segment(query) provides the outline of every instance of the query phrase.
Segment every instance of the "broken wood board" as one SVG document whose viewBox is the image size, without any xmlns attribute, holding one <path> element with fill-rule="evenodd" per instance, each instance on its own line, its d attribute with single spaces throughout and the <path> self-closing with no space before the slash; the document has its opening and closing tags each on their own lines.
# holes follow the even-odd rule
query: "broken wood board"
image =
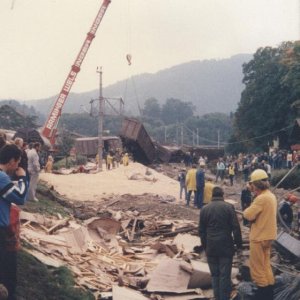
<svg viewBox="0 0 300 300">
<path fill-rule="evenodd" d="M 88 228 L 89 229 L 97 230 L 97 228 L 101 228 L 107 232 L 107 233 L 115 235 L 119 232 L 121 225 L 121 223 L 120 222 L 110 218 L 93 218 L 86 220 L 84 223 Z"/>
<path fill-rule="evenodd" d="M 91 239 L 89 235 L 88 231 L 86 227 L 80 226 L 80 227 L 76 229 L 72 229 L 64 232 L 60 232 L 60 234 L 58 234 L 64 238 L 65 238 L 67 244 L 69 248 L 69 252 L 73 254 L 81 254 L 85 252 L 88 248 L 88 244 Z"/>
<path fill-rule="evenodd" d="M 190 288 L 206 288 L 211 287 L 211 277 L 210 270 L 208 264 L 200 261 L 194 260 L 191 261 L 191 262 L 193 269 L 188 286 Z"/>
<path fill-rule="evenodd" d="M 40 252 L 35 250 L 27 250 L 29 249 L 25 250 L 32 255 L 42 263 L 48 266 L 49 266 L 53 267 L 58 268 L 65 265 L 64 264 L 64 263 L 59 261 L 57 257 L 54 259 L 47 255 L 47 256 Z"/>
<path fill-rule="evenodd" d="M 20 220 L 23 221 L 29 221 L 40 225 L 49 226 L 53 225 L 53 220 L 42 215 L 35 213 L 35 214 L 23 211 L 21 211 L 20 214 Z"/>
<path fill-rule="evenodd" d="M 146 300 L 150 299 L 146 297 L 139 292 L 136 291 L 125 287 L 120 287 L 116 285 L 113 285 L 112 292 L 113 300 Z"/>
<path fill-rule="evenodd" d="M 147 285 L 146 290 L 149 292 L 162 292 L 181 293 L 185 293 L 189 292 L 187 288 L 190 279 L 190 275 L 180 267 L 182 260 L 174 260 L 169 258 L 165 258 L 160 261 L 158 266 L 154 269 L 152 273 L 150 273 L 150 279 Z"/>
<path fill-rule="evenodd" d="M 205 295 L 204 295 L 202 291 L 201 290 L 199 294 L 193 293 L 194 294 L 180 295 L 172 295 L 170 296 L 164 295 L 164 300 L 192 300 L 203 299 L 207 299 Z"/>
<path fill-rule="evenodd" d="M 200 238 L 198 236 L 187 234 L 183 234 L 179 233 L 175 238 L 173 242 L 173 244 L 175 244 L 179 250 L 183 250 L 185 252 L 189 253 L 194 252 L 194 247 L 196 246 L 200 246 L 201 244 Z"/>
<path fill-rule="evenodd" d="M 36 232 L 32 230 L 27 228 L 23 228 L 21 232 L 21 236 L 25 236 L 26 238 L 30 240 L 37 241 L 38 243 L 43 242 L 59 246 L 68 247 L 70 247 L 67 243 L 65 238 L 61 236 L 57 235 L 48 235 Z"/>
</svg>

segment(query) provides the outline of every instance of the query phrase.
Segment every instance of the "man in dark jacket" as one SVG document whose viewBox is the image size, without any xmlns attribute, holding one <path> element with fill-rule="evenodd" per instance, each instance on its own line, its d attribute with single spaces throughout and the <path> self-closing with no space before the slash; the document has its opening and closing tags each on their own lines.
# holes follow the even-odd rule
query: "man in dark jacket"
<svg viewBox="0 0 300 300">
<path fill-rule="evenodd" d="M 205 250 L 212 278 L 212 284 L 215 300 L 229 300 L 231 291 L 231 275 L 232 261 L 235 250 L 234 245 L 236 245 L 238 250 L 242 248 L 242 239 L 240 227 L 234 208 L 232 205 L 224 201 L 224 191 L 218 186 L 213 188 L 212 201 L 201 210 L 199 226 L 199 237 L 200 235 L 202 245 Z"/>
</svg>

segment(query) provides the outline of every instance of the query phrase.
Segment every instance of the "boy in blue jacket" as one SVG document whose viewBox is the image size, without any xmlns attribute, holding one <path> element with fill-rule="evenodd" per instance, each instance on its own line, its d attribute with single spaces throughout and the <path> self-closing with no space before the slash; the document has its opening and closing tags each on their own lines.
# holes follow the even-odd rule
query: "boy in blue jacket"
<svg viewBox="0 0 300 300">
<path fill-rule="evenodd" d="M 15 299 L 16 278 L 17 262 L 17 253 L 12 244 L 12 243 L 17 242 L 17 238 L 14 236 L 14 232 L 11 231 L 10 220 L 11 207 L 12 203 L 19 205 L 23 205 L 25 203 L 28 187 L 28 183 L 26 180 L 26 174 L 24 169 L 18 167 L 21 157 L 21 151 L 15 144 L 6 144 L 0 150 L 0 282 L 8 289 L 8 299 L 10 300 Z M 13 183 L 10 177 L 11 175 L 15 175 L 18 181 L 16 185 Z"/>
</svg>

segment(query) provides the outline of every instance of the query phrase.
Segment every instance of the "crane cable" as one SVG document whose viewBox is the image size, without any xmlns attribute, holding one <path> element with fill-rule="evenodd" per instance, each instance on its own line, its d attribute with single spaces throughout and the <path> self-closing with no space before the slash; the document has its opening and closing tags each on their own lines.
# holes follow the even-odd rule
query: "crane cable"
<svg viewBox="0 0 300 300">
<path fill-rule="evenodd" d="M 138 96 L 136 84 L 134 76 L 132 74 L 132 51 L 131 53 L 132 47 L 132 40 L 131 19 L 131 13 L 130 0 L 128 0 L 127 5 L 127 17 L 129 21 L 127 23 L 127 50 L 126 59 L 128 63 L 128 74 L 127 78 L 125 82 L 124 93 L 124 99 L 127 99 L 128 83 L 131 82 L 139 113 L 140 118 L 142 115 L 142 111 L 139 100 L 139 96 Z"/>
<path fill-rule="evenodd" d="M 14 8 L 15 0 L 12 0 L 11 6 L 11 10 L 15 9 Z"/>
</svg>

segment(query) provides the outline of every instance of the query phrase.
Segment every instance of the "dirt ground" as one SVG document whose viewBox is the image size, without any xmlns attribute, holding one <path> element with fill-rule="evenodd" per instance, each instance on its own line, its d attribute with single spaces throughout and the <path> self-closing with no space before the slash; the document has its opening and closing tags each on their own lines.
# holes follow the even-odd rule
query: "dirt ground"
<svg viewBox="0 0 300 300">
<path fill-rule="evenodd" d="M 178 193 L 179 185 L 177 181 L 158 172 L 152 169 L 147 168 L 141 164 L 137 163 L 132 163 L 125 167 L 122 165 L 118 168 L 111 170 L 105 170 L 99 173 L 93 174 L 79 174 L 61 175 L 46 173 L 41 173 L 39 178 L 45 181 L 55 189 L 60 194 L 70 199 L 78 201 L 87 201 L 100 200 L 112 194 L 119 195 L 127 194 L 136 195 L 140 195 L 146 193 L 161 195 L 168 195 L 174 197 L 176 201 L 178 201 L 179 191 Z M 151 174 L 147 175 L 146 176 L 146 172 Z M 128 178 L 136 178 L 131 180 Z"/>
<path fill-rule="evenodd" d="M 199 217 L 199 210 L 189 207 L 185 207 L 185 201 L 179 199 L 179 184 L 177 180 L 178 173 L 182 165 L 178 164 L 172 164 L 156 165 L 150 168 L 138 163 L 131 163 L 128 167 L 120 166 L 120 167 L 109 171 L 105 170 L 100 173 L 92 174 L 79 174 L 61 175 L 45 173 L 40 173 L 40 178 L 61 195 L 70 200 L 74 204 L 76 217 L 83 219 L 97 215 L 97 212 L 107 207 L 112 210 L 131 211 L 136 210 L 143 214 L 151 214 L 168 218 L 174 218 L 198 221 Z M 238 179 L 230 186 L 229 181 L 225 179 L 222 183 L 219 180 L 218 185 L 222 186 L 225 192 L 225 200 L 234 200 L 230 202 L 235 205 L 236 209 L 240 210 L 240 199 L 241 191 L 245 185 L 243 181 Z M 278 199 L 281 200 L 286 191 L 282 189 L 277 189 L 275 193 Z M 206 177 L 214 178 L 214 175 L 207 170 Z"/>
</svg>

